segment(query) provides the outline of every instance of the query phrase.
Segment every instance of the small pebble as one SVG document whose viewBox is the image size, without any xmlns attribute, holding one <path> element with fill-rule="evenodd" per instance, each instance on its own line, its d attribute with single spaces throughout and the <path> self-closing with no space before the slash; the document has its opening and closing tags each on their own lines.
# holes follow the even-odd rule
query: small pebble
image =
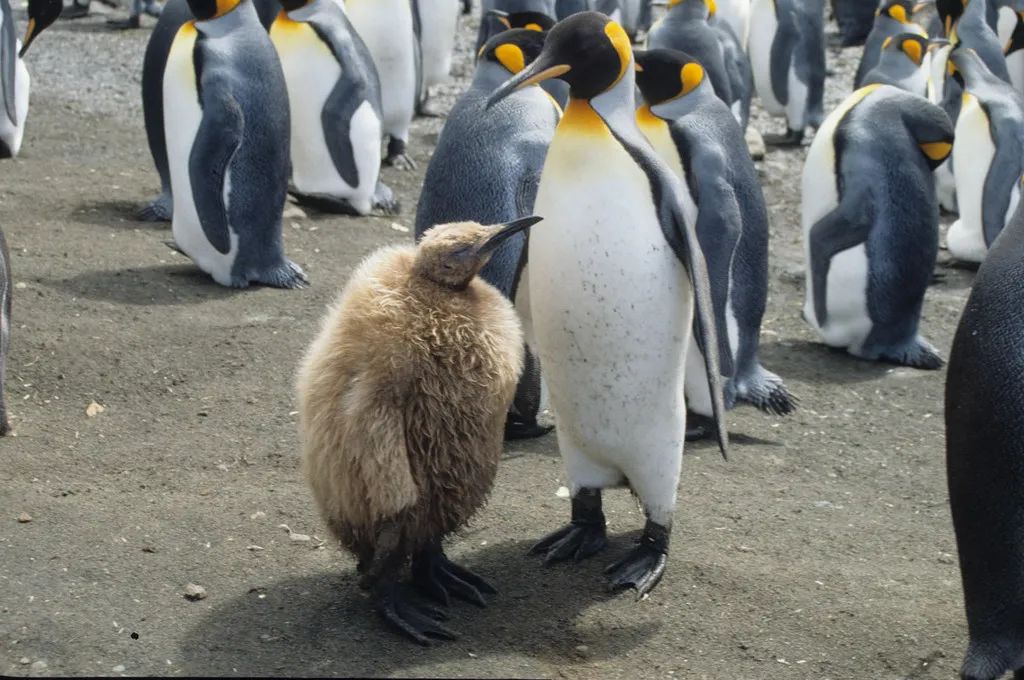
<svg viewBox="0 0 1024 680">
<path fill-rule="evenodd" d="M 189 600 L 194 601 L 205 599 L 207 596 L 205 589 L 201 586 L 191 583 L 189 583 L 184 587 L 183 592 L 184 597 Z"/>
<path fill-rule="evenodd" d="M 112 672 L 117 673 L 122 673 L 126 670 L 124 665 L 118 664 L 120 665 L 117 665 L 112 668 Z"/>
<path fill-rule="evenodd" d="M 32 521 L 33 517 L 26 512 L 22 512 L 18 517 L 17 520 L 20 523 L 28 523 Z"/>
<path fill-rule="evenodd" d="M 30 659 L 27 657 L 21 657 L 19 661 L 19 663 L 23 665 L 27 665 L 30 663 Z"/>
<path fill-rule="evenodd" d="M 575 647 L 576 652 L 582 655 L 586 655 L 589 651 L 589 646 L 582 644 Z"/>
<path fill-rule="evenodd" d="M 560 498 L 570 498 L 570 492 L 568 488 L 564 486 L 560 486 L 556 491 L 556 496 Z"/>
<path fill-rule="evenodd" d="M 41 672 L 48 668 L 48 664 L 43 660 L 39 660 L 32 663 L 30 667 L 32 671 Z"/>
</svg>

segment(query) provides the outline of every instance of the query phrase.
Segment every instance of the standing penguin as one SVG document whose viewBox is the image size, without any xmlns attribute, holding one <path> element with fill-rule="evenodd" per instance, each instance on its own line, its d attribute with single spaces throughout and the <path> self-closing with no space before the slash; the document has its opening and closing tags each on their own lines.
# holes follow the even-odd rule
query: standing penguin
<svg viewBox="0 0 1024 680">
<path fill-rule="evenodd" d="M 160 179 L 161 193 L 137 213 L 136 217 L 143 221 L 171 221 L 173 204 L 164 121 L 163 81 L 168 57 L 173 42 L 183 24 L 194 18 L 186 0 L 167 0 L 157 22 L 150 35 L 144 55 L 142 77 L 142 106 L 149 149 Z M 280 10 L 279 0 L 252 0 L 264 27 L 268 29 Z"/>
<path fill-rule="evenodd" d="M 858 89 L 866 84 L 865 77 L 879 62 L 885 41 L 901 33 L 915 33 L 922 36 L 927 37 L 927 33 L 924 28 L 912 23 L 911 18 L 913 10 L 913 0 L 884 0 L 877 11 L 873 27 L 866 41 L 854 80 L 854 89 Z"/>
<path fill-rule="evenodd" d="M 281 0 L 284 9 L 270 29 L 270 36 L 281 60 L 290 102 L 292 176 L 297 197 L 334 212 L 365 215 L 376 207 L 387 213 L 397 213 L 398 204 L 390 189 L 379 181 L 380 160 L 380 142 L 382 134 L 380 86 L 373 60 L 365 45 L 348 20 L 342 5 L 334 0 Z"/>
<path fill-rule="evenodd" d="M 950 254 L 958 259 L 971 262 L 981 262 L 995 239 L 1015 212 L 1020 196 L 1020 179 L 1024 171 L 1024 98 L 1011 86 L 993 75 L 974 51 L 959 47 L 950 52 L 949 61 L 966 88 L 956 127 L 956 142 L 953 148 L 953 165 L 960 216 L 949 228 L 947 239 Z"/>
<path fill-rule="evenodd" d="M 414 27 L 412 0 L 347 0 L 345 4 L 348 17 L 372 55 L 380 79 L 383 122 L 383 132 L 388 138 L 387 152 L 384 161 L 388 165 L 407 170 L 415 169 L 415 164 L 407 152 L 410 128 L 419 100 L 420 82 L 418 58 L 419 50 Z"/>
<path fill-rule="evenodd" d="M 887 39 L 883 42 L 879 61 L 864 77 L 862 81 L 863 85 L 876 84 L 888 84 L 918 95 L 927 96 L 929 75 L 929 62 L 925 59 L 928 55 L 929 42 L 927 38 L 914 33 L 900 33 Z"/>
<path fill-rule="evenodd" d="M 417 246 L 385 247 L 369 257 L 355 271 L 304 358 L 297 383 L 304 472 L 328 529 L 358 560 L 359 586 L 370 591 L 374 606 L 386 622 L 420 644 L 429 644 L 430 637 L 453 638 L 454 634 L 439 623 L 440 613 L 406 598 L 398 588 L 399 576 L 411 556 L 413 585 L 424 595 L 447 606 L 450 595 L 484 606 L 483 594 L 496 592 L 485 580 L 446 559 L 441 540 L 462 528 L 483 505 L 492 489 L 501 452 L 503 423 L 522 365 L 522 333 L 513 307 L 501 293 L 475 276 L 501 242 L 540 220 L 532 216 L 494 227 L 463 223 L 434 227 Z"/>
<path fill-rule="evenodd" d="M 716 16 L 728 24 L 739 41 L 740 45 L 745 49 L 749 33 L 750 15 L 750 0 L 719 0 L 716 4 Z"/>
<path fill-rule="evenodd" d="M 419 23 L 419 41 L 422 58 L 421 87 L 422 96 L 421 113 L 428 115 L 438 114 L 429 104 L 431 89 L 447 82 L 451 69 L 459 12 L 459 4 L 457 0 L 412 0 Z"/>
<path fill-rule="evenodd" d="M 518 28 L 523 28 L 539 32 L 546 32 L 555 25 L 556 21 L 549 16 L 539 12 L 516 12 L 511 14 L 497 10 L 490 10 L 481 20 L 481 30 L 484 31 L 484 24 L 488 25 L 487 33 L 488 39 L 506 30 Z M 569 89 L 567 84 L 559 80 L 551 79 L 540 85 L 562 108 L 568 103 Z M 478 60 L 481 52 L 482 48 L 478 52 Z"/>
<path fill-rule="evenodd" d="M 824 9 L 822 0 L 752 0 L 751 28 L 748 45 L 756 90 L 766 111 L 773 116 L 785 116 L 787 123 L 787 132 L 783 135 L 764 135 L 765 143 L 783 146 L 801 145 L 807 126 L 817 128 L 823 117 L 823 103 L 825 74 Z"/>
<path fill-rule="evenodd" d="M 802 220 L 807 266 L 804 317 L 829 346 L 843 348 L 857 357 L 935 370 L 943 363 L 936 350 L 917 333 L 923 300 L 933 272 L 938 251 L 938 216 L 932 170 L 950 154 L 954 128 L 943 111 L 923 98 L 888 85 L 870 85 L 854 92 L 826 119 L 808 152 L 802 183 Z"/>
<path fill-rule="evenodd" d="M 525 276 L 528 298 L 520 304 L 532 322 L 532 331 L 558 423 L 559 450 L 566 465 L 572 498 L 572 523 L 537 543 L 532 552 L 546 554 L 546 563 L 591 556 L 607 546 L 605 520 L 601 507 L 601 489 L 629 485 L 641 503 L 648 519 L 638 546 L 608 569 L 613 589 L 634 587 L 640 597 L 655 587 L 664 574 L 685 438 L 686 414 L 683 392 L 695 307 L 697 341 L 703 349 L 719 442 L 724 456 L 726 444 L 716 331 L 707 271 L 693 224 L 692 202 L 684 204 L 686 189 L 649 145 L 636 125 L 634 63 L 630 41 L 623 28 L 601 13 L 585 12 L 568 17 L 551 29 L 539 58 L 499 88 L 489 100 L 492 106 L 518 89 L 556 76 L 570 83 L 571 98 L 546 157 L 535 208 L 551 225 L 531 235 Z"/>
<path fill-rule="evenodd" d="M 960 675 L 964 680 L 994 680 L 1013 670 L 1015 679 L 1024 676 L 1024 541 L 1021 530 L 1024 525 L 1024 462 L 1020 443 L 1024 437 L 1024 365 L 1021 361 L 1024 320 L 1020 301 L 1024 295 L 1024 210 L 1019 210 L 996 240 L 976 276 L 951 349 L 945 392 L 946 458 L 950 505 L 956 537 L 970 640 Z"/>
<path fill-rule="evenodd" d="M 1005 82 L 1010 82 L 1002 45 L 995 31 L 986 18 L 986 13 L 989 7 L 988 0 L 965 0 L 962 6 L 958 0 L 949 2 L 938 2 L 938 10 L 946 28 L 946 36 L 954 46 L 960 46 L 974 50 L 992 73 Z"/>
<path fill-rule="evenodd" d="M 281 227 L 289 173 L 289 116 L 286 85 L 277 55 L 250 0 L 189 0 L 189 6 L 196 19 L 181 26 L 170 49 L 163 80 L 164 119 L 173 202 L 172 232 L 175 245 L 220 285 L 243 288 L 254 282 L 282 288 L 305 287 L 307 280 L 301 269 L 284 256 Z"/>
<path fill-rule="evenodd" d="M 506 222 L 532 212 L 543 163 L 561 113 L 559 108 L 540 87 L 527 87 L 487 110 L 486 99 L 499 85 L 534 61 L 543 47 L 545 34 L 526 29 L 512 29 L 492 38 L 484 47 L 468 90 L 460 97 L 449 114 L 426 173 L 416 214 L 415 233 L 419 239 L 434 225 L 467 220 L 489 223 Z M 551 430 L 537 423 L 541 394 L 540 371 L 532 352 L 527 348 L 524 370 L 506 424 L 506 438 L 517 439 L 538 436 Z M 505 240 L 481 271 L 480 276 L 514 302 L 526 256 L 526 233 Z"/>
<path fill-rule="evenodd" d="M 759 334 L 768 294 L 768 215 L 755 166 L 749 155 L 739 125 L 726 114 L 726 106 L 717 99 L 698 61 L 686 54 L 672 50 L 654 50 L 636 53 L 637 83 L 646 103 L 637 110 L 638 125 L 659 155 L 686 185 L 697 207 L 696 232 L 707 263 L 717 328 L 724 329 L 718 336 L 720 368 L 726 378 L 725 403 L 728 409 L 738 400 L 752 404 L 764 412 L 782 415 L 795 411 L 795 401 L 779 377 L 762 367 L 758 358 Z M 712 416 L 706 378 L 700 370 L 691 369 L 686 376 L 688 407 L 706 423 Z"/>
<path fill-rule="evenodd" d="M 18 40 L 15 20 L 9 0 L 0 0 L 0 97 L 3 105 L 0 109 L 0 158 L 11 158 L 18 155 L 22 143 L 29 104 L 30 77 L 23 58 L 29 46 L 37 36 L 60 16 L 63 6 L 60 0 L 30 0 L 28 4 L 28 25 L 22 42 Z"/>
</svg>

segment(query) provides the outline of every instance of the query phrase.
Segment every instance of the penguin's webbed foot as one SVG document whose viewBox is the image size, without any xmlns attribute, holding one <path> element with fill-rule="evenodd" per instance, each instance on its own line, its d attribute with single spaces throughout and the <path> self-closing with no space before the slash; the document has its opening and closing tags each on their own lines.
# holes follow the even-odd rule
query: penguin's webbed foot
<svg viewBox="0 0 1024 680">
<path fill-rule="evenodd" d="M 552 431 L 555 426 L 547 426 L 541 425 L 534 419 L 526 420 L 513 413 L 509 413 L 506 419 L 504 440 L 511 441 L 538 438 Z"/>
<path fill-rule="evenodd" d="M 458 636 L 455 632 L 440 623 L 448 618 L 442 610 L 427 605 L 411 603 L 394 582 L 377 587 L 374 597 L 374 607 L 386 623 L 418 644 L 429 647 L 434 639 L 456 640 Z"/>
<path fill-rule="evenodd" d="M 918 339 L 895 351 L 889 351 L 881 353 L 880 358 L 901 365 L 926 370 L 939 370 L 945 362 L 935 349 L 928 343 Z"/>
<path fill-rule="evenodd" d="M 259 283 L 273 287 L 285 289 L 301 289 L 309 287 L 309 279 L 302 269 L 296 264 L 286 259 L 283 264 L 262 275 L 257 279 Z"/>
<path fill-rule="evenodd" d="M 406 152 L 406 141 L 393 137 L 389 139 L 387 154 L 383 162 L 386 165 L 401 170 L 411 171 L 416 169 L 416 163 Z"/>
<path fill-rule="evenodd" d="M 401 207 L 400 201 L 396 198 L 390 187 L 378 181 L 373 198 L 373 207 L 385 215 L 395 215 L 399 214 Z"/>
<path fill-rule="evenodd" d="M 107 19 L 107 26 L 113 29 L 120 30 L 126 30 L 137 29 L 141 28 L 140 15 L 132 15 L 125 19 Z"/>
<path fill-rule="evenodd" d="M 147 222 L 172 221 L 173 209 L 171 205 L 171 200 L 169 196 L 162 195 L 154 200 L 148 205 L 140 209 L 136 213 L 136 220 Z"/>
<path fill-rule="evenodd" d="M 772 134 L 771 133 L 763 135 L 763 140 L 766 145 L 780 147 L 797 147 L 801 146 L 803 140 L 804 134 L 802 130 L 796 130 L 788 129 L 784 135 Z"/>
<path fill-rule="evenodd" d="M 638 600 L 653 590 L 661 580 L 666 570 L 669 535 L 669 528 L 648 520 L 643 533 L 636 547 L 622 559 L 609 566 L 604 572 L 610 576 L 610 590 L 616 591 L 628 588 L 635 588 Z"/>
<path fill-rule="evenodd" d="M 581 488 L 572 499 L 572 520 L 570 524 L 548 535 L 532 547 L 529 554 L 534 555 L 546 552 L 544 564 L 548 565 L 572 558 L 577 561 L 593 556 L 607 547 L 606 523 L 601 506 L 601 493 L 599 489 Z"/>
<path fill-rule="evenodd" d="M 713 418 L 692 412 L 693 411 L 687 411 L 685 441 L 697 441 L 713 437 L 716 431 L 716 426 Z"/>
<path fill-rule="evenodd" d="M 452 596 L 481 607 L 487 607 L 482 593 L 493 595 L 498 591 L 485 580 L 468 570 L 450 561 L 439 546 L 433 546 L 413 556 L 411 568 L 413 584 L 420 593 L 448 607 Z"/>
<path fill-rule="evenodd" d="M 443 111 L 435 98 L 428 96 L 417 105 L 416 112 L 419 117 L 438 118 L 443 116 Z"/>
</svg>

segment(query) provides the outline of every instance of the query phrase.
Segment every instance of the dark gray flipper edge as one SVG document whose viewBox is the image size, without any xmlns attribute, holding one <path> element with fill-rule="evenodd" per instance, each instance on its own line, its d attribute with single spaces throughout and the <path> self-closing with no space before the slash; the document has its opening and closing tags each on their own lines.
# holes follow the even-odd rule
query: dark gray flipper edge
<svg viewBox="0 0 1024 680">
<path fill-rule="evenodd" d="M 870 197 L 860 197 L 868 200 L 855 200 L 850 197 L 842 197 L 838 206 L 819 220 L 811 229 L 809 234 L 810 248 L 810 262 L 814 295 L 814 308 L 818 326 L 824 326 L 827 321 L 827 280 L 832 258 L 841 251 L 860 245 L 866 241 L 874 221 L 874 210 Z"/>
<path fill-rule="evenodd" d="M 774 3 L 776 8 L 777 29 L 770 51 L 770 72 L 771 87 L 776 100 L 784 106 L 788 104 L 788 74 L 791 66 L 798 37 L 792 16 L 780 11 L 778 3 Z"/>
<path fill-rule="evenodd" d="M 17 59 L 16 32 L 13 14 L 8 0 L 0 0 L 0 14 L 2 14 L 2 24 L 0 36 L 0 80 L 2 80 L 2 94 L 7 115 L 13 125 L 18 126 L 15 93 L 15 84 Z"/>
<path fill-rule="evenodd" d="M 212 95 L 203 97 L 203 117 L 194 142 L 189 161 L 189 168 L 193 195 L 198 217 L 208 240 L 219 252 L 225 254 L 230 251 L 230 233 L 224 197 L 224 188 L 229 165 L 243 138 L 244 120 L 242 109 L 234 98 L 228 93 L 216 92 Z"/>
<path fill-rule="evenodd" d="M 982 193 L 982 217 L 983 235 L 986 246 L 990 248 L 1010 217 L 1007 213 L 1013 188 L 1021 180 L 1022 166 L 1022 148 L 1016 139 L 999 139 L 994 133 L 995 153 L 987 173 Z"/>
</svg>

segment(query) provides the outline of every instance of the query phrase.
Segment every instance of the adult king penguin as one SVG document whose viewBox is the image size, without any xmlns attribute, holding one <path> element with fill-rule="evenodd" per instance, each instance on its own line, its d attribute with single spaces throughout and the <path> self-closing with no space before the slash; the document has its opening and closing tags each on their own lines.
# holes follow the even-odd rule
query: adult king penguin
<svg viewBox="0 0 1024 680">
<path fill-rule="evenodd" d="M 165 131 L 173 200 L 172 232 L 175 245 L 221 285 L 243 288 L 254 282 L 285 288 L 305 287 L 306 278 L 301 269 L 284 256 L 281 225 L 289 172 L 289 118 L 286 83 L 275 51 L 250 0 L 189 0 L 189 6 L 196 19 L 181 26 L 171 46 L 164 76 Z"/>
<path fill-rule="evenodd" d="M 887 0 L 878 8 L 872 30 L 866 41 L 854 80 L 854 90 L 866 84 L 865 77 L 879 62 L 885 41 L 901 33 L 908 32 L 927 37 L 926 31 L 911 21 L 914 3 L 910 0 Z"/>
<path fill-rule="evenodd" d="M 407 153 L 410 128 L 420 98 L 419 45 L 414 26 L 413 8 L 410 0 L 346 0 L 346 10 L 350 21 L 372 54 L 380 80 L 383 122 L 383 132 L 388 138 L 387 152 L 384 163 L 407 171 L 415 168 L 415 163 Z"/>
<path fill-rule="evenodd" d="M 1024 290 L 1024 209 L 1020 209 L 996 240 L 976 276 L 951 349 L 945 395 L 946 457 L 950 505 L 957 543 L 969 638 L 960 678 L 967 680 L 995 680 L 1014 670 L 1014 678 L 1024 678 L 1024 472 L 1024 412 L 1020 406 L 1024 401 L 1024 311 L 1020 304 Z"/>
<path fill-rule="evenodd" d="M 699 62 L 689 55 L 673 50 L 654 50 L 636 53 L 637 83 L 646 103 L 638 109 L 637 118 L 641 130 L 661 157 L 684 182 L 697 207 L 696 230 L 707 264 L 719 338 L 720 368 L 728 380 L 725 392 L 725 405 L 730 408 L 737 399 L 752 404 L 763 411 L 781 415 L 795 411 L 796 403 L 779 377 L 762 367 L 758 358 L 759 335 L 768 292 L 768 214 L 755 166 L 747 150 L 739 125 L 726 114 L 727 108 L 715 95 Z M 712 415 L 703 372 L 691 367 L 686 377 L 688 407 L 706 422 Z"/>
<path fill-rule="evenodd" d="M 825 120 L 808 152 L 802 179 L 802 222 L 807 263 L 804 317 L 829 346 L 843 348 L 858 357 L 927 369 L 939 369 L 943 360 L 918 331 L 924 296 L 933 274 L 938 250 L 938 212 L 932 170 L 950 154 L 954 128 L 943 111 L 923 97 L 889 86 L 869 85 L 854 92 Z"/>
<path fill-rule="evenodd" d="M 487 110 L 487 98 L 500 85 L 534 61 L 543 47 L 546 34 L 526 29 L 512 29 L 492 38 L 483 48 L 469 89 L 459 98 L 449 114 L 426 173 L 416 214 L 415 231 L 418 240 L 434 225 L 471 220 L 487 224 L 509 222 L 532 211 L 547 151 L 560 116 L 560 109 L 540 87 L 526 87 Z M 506 438 L 515 439 L 537 436 L 550 431 L 536 422 L 541 400 L 540 370 L 534 355 L 527 349 L 524 369 L 506 423 Z M 496 250 L 479 275 L 514 302 L 526 256 L 526 233 L 511 236 Z"/>
<path fill-rule="evenodd" d="M 928 38 L 910 32 L 898 34 L 885 40 L 882 45 L 880 57 L 876 65 L 864 77 L 862 81 L 863 85 L 876 84 L 888 84 L 918 95 L 927 96 L 928 90 L 929 64 L 927 59 L 929 46 Z"/>
<path fill-rule="evenodd" d="M 995 76 L 973 50 L 959 47 L 950 52 L 949 60 L 954 76 L 962 80 L 965 91 L 962 105 L 956 125 L 956 141 L 953 148 L 953 165 L 960 216 L 949 228 L 946 238 L 950 253 L 958 259 L 970 262 L 982 262 L 989 247 L 1015 212 L 1021 193 L 1020 178 L 1024 170 L 1024 98 L 1010 85 Z"/>
<path fill-rule="evenodd" d="M 372 57 L 346 16 L 343 6 L 334 0 L 281 0 L 284 8 L 269 32 L 282 63 L 290 105 L 292 179 L 297 197 L 332 212 L 365 215 L 377 206 L 387 213 L 397 212 L 398 205 L 389 187 L 379 182 L 381 138 L 382 134 L 380 85 Z"/>
<path fill-rule="evenodd" d="M 523 28 L 539 32 L 546 32 L 555 25 L 556 21 L 548 15 L 536 11 L 508 13 L 492 9 L 485 14 L 481 21 L 481 31 L 486 30 L 488 39 L 504 31 L 517 28 Z M 569 88 L 567 84 L 557 79 L 551 79 L 540 85 L 558 104 L 563 109 L 568 102 L 569 94 Z M 482 47 L 477 54 L 482 54 Z"/>
<path fill-rule="evenodd" d="M 0 158 L 11 158 L 18 155 L 22 143 L 29 104 L 30 76 L 23 60 L 24 55 L 33 40 L 60 16 L 63 6 L 60 0 L 30 0 L 28 7 L 28 25 L 22 42 L 18 40 L 14 16 L 8 0 L 0 0 L 0 97 L 4 106 L 0 112 Z"/>
<path fill-rule="evenodd" d="M 626 485 L 638 496 L 648 520 L 635 549 L 608 568 L 613 589 L 633 587 L 641 597 L 657 585 L 665 570 L 686 429 L 683 393 L 695 306 L 697 339 L 704 351 L 720 446 L 724 456 L 726 445 L 716 334 L 707 271 L 694 228 L 692 202 L 684 206 L 685 188 L 647 143 L 636 124 L 634 62 L 629 39 L 622 27 L 601 13 L 583 12 L 569 17 L 553 27 L 537 60 L 499 88 L 488 101 L 492 106 L 519 89 L 557 76 L 569 83 L 571 98 L 545 159 L 535 209 L 551 226 L 530 236 L 525 277 L 528 299 L 520 302 L 524 317 L 529 319 L 558 423 L 559 446 L 571 485 L 572 523 L 538 542 L 532 552 L 546 554 L 546 563 L 591 556 L 607 546 L 605 520 L 601 507 L 601 489 Z"/>
</svg>

